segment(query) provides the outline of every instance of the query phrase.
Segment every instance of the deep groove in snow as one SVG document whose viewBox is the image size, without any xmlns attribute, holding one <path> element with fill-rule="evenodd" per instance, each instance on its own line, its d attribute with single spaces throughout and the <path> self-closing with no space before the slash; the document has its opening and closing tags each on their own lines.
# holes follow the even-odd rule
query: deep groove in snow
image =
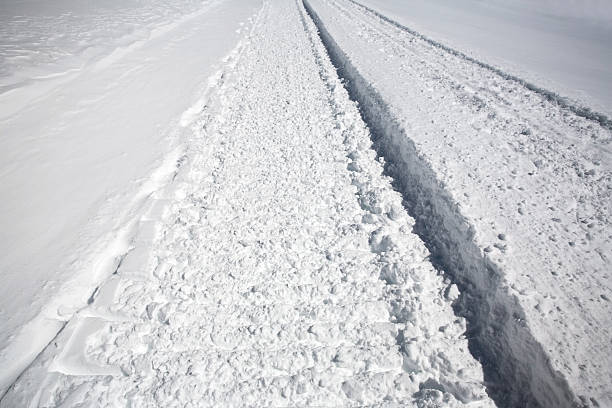
<svg viewBox="0 0 612 408">
<path fill-rule="evenodd" d="M 326 49 L 317 32 L 317 27 L 312 20 L 307 17 L 305 7 L 300 7 L 299 0 L 295 0 L 300 12 L 300 18 L 305 31 L 308 35 L 317 64 L 319 66 L 321 79 L 327 86 L 330 96 L 329 103 L 333 108 L 340 123 L 347 114 L 338 100 L 349 99 L 348 90 L 343 87 L 341 78 L 337 76 Z M 350 138 L 348 135 L 345 143 L 351 164 L 347 167 L 351 174 L 352 183 L 357 189 L 356 194 L 362 209 L 375 218 L 377 213 L 371 208 L 371 197 L 380 195 L 368 180 L 368 176 L 362 173 L 361 167 L 368 167 L 366 162 L 374 158 L 352 150 Z M 391 294 L 387 301 L 387 308 L 392 323 L 401 326 L 410 324 L 410 319 L 402 305 L 402 287 L 403 283 L 409 279 L 400 268 L 383 268 L 379 277 L 389 289 Z M 434 388 L 447 391 L 464 404 L 471 401 L 465 398 L 460 390 L 454 389 L 454 385 L 441 383 L 431 378 L 427 385 Z M 398 330 L 394 340 L 404 359 L 410 360 L 410 354 L 409 350 L 411 341 L 410 336 L 406 337 L 403 330 Z M 387 251 L 386 244 L 379 239 L 381 235 L 375 231 L 370 238 L 370 250 L 379 255 Z M 357 133 L 358 129 L 350 128 L 354 122 L 350 122 L 345 125 L 350 129 L 350 133 Z M 377 154 L 372 144 L 368 150 L 372 149 L 372 157 Z M 355 102 L 356 112 L 359 106 Z M 367 132 L 367 137 L 371 137 L 371 133 Z M 351 105 L 356 101 L 351 100 Z"/>
<path fill-rule="evenodd" d="M 445 271 L 461 290 L 462 295 L 456 305 L 456 313 L 466 318 L 468 325 L 467 335 L 471 353 L 482 362 L 488 392 L 498 406 L 545 406 L 568 407 L 577 405 L 565 379 L 552 369 L 546 353 L 527 328 L 523 309 L 501 284 L 502 276 L 496 265 L 485 256 L 473 242 L 474 231 L 467 223 L 451 197 L 445 190 L 428 164 L 420 158 L 413 143 L 390 111 L 389 107 L 375 90 L 356 70 L 349 59 L 335 42 L 307 0 L 303 0 L 305 9 L 314 22 L 332 62 L 343 80 L 351 98 L 358 103 L 363 120 L 370 127 L 375 150 L 388 164 L 385 171 L 393 178 L 396 188 L 404 195 L 406 209 L 416 221 L 415 231 L 426 244 L 432 255 L 432 263 Z M 599 122 L 602 126 L 611 127 L 610 121 L 605 117 L 569 104 L 557 95 L 540 89 L 488 66 L 484 66 L 509 79 L 514 80 L 580 115 Z M 445 50 L 456 54 L 456 52 L 436 43 Z M 483 64 L 464 56 L 474 63 Z"/>
</svg>

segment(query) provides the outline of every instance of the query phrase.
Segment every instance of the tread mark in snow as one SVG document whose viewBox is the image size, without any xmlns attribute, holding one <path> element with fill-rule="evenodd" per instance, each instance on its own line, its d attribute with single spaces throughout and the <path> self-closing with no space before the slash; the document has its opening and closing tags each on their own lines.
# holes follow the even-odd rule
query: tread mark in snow
<svg viewBox="0 0 612 408">
<path fill-rule="evenodd" d="M 481 253 L 473 242 L 474 231 L 467 225 L 459 210 L 437 180 L 433 171 L 419 156 L 413 143 L 380 96 L 358 72 L 327 30 L 307 0 L 303 0 L 305 8 L 317 27 L 322 41 L 339 75 L 343 80 L 351 98 L 357 102 L 363 119 L 370 129 L 376 151 L 387 162 L 386 173 L 394 179 L 394 185 L 404 196 L 404 204 L 410 214 L 416 220 L 415 231 L 426 244 L 432 255 L 432 262 L 447 273 L 461 289 L 461 295 L 456 305 L 456 312 L 467 319 L 470 350 L 483 365 L 488 392 L 499 406 L 549 406 L 568 407 L 577 405 L 576 400 L 563 377 L 552 369 L 546 353 L 524 324 L 524 312 L 515 298 L 499 285 L 500 274 L 495 265 Z M 470 61 L 492 70 L 507 79 L 514 80 L 579 115 L 598 122 L 609 129 L 612 125 L 609 119 L 584 108 L 578 108 L 551 92 L 540 89 L 462 54 L 457 54 Z M 409 32 L 446 51 L 457 55 L 455 51 L 411 31 Z M 366 9 L 380 18 L 395 25 L 393 21 L 371 10 Z"/>
<path fill-rule="evenodd" d="M 336 117 L 348 130 L 345 134 L 345 143 L 348 153 L 348 157 L 351 161 L 347 168 L 351 173 L 352 183 L 357 189 L 357 196 L 363 210 L 368 212 L 368 217 L 375 218 L 381 213 L 377 208 L 375 197 L 381 193 L 375 191 L 376 187 L 371 185 L 370 175 L 362 173 L 362 166 L 367 166 L 367 152 L 359 151 L 364 147 L 357 146 L 358 140 L 352 140 L 354 133 L 363 133 L 364 129 L 357 129 L 354 122 L 343 118 L 350 115 L 342 105 L 342 99 L 350 97 L 348 91 L 343 85 L 335 70 L 329 54 L 317 32 L 317 27 L 312 19 L 306 17 L 307 11 L 303 2 L 302 7 L 298 6 L 302 23 L 311 43 L 312 50 L 320 70 L 321 78 L 328 88 L 330 96 L 329 102 L 335 112 Z M 408 295 L 401 289 L 407 278 L 401 270 L 402 259 L 398 259 L 393 262 L 393 250 L 389 247 L 395 245 L 392 237 L 379 229 L 372 233 L 370 239 L 370 247 L 373 253 L 381 255 L 381 259 L 390 264 L 382 268 L 379 278 L 385 282 L 393 295 L 389 297 L 388 302 L 389 315 L 394 323 L 401 325 L 409 324 L 410 309 L 405 305 L 406 299 L 402 298 Z M 451 392 L 458 400 L 468 404 L 473 396 L 467 397 L 461 385 L 442 380 L 442 384 L 431 378 L 420 385 L 420 392 L 425 393 L 427 389 L 432 389 Z M 397 330 L 395 338 L 396 344 L 404 357 L 404 368 L 408 373 L 411 369 L 411 349 L 415 344 L 410 338 L 410 330 Z M 387 215 L 391 220 L 401 217 L 402 209 L 393 207 Z M 356 114 L 359 108 L 358 104 L 351 100 Z M 375 154 L 371 145 L 367 151 Z M 366 135 L 370 137 L 370 131 L 366 130 Z M 380 164 L 384 166 L 384 161 L 380 160 Z M 407 232 L 399 230 L 400 234 Z M 389 255 L 384 254 L 389 250 Z"/>
</svg>

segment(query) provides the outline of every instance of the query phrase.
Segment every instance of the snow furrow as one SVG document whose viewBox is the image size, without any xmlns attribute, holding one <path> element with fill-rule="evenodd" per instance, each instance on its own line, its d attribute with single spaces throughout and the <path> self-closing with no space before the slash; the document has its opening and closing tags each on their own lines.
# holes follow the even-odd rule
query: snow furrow
<svg viewBox="0 0 612 408">
<path fill-rule="evenodd" d="M 427 162 L 420 156 L 413 142 L 390 108 L 370 82 L 363 77 L 327 30 L 308 0 L 304 0 L 306 9 L 317 25 L 321 38 L 353 100 L 358 102 L 362 117 L 371 130 L 375 148 L 380 156 L 387 162 L 386 173 L 393 178 L 395 187 L 404 195 L 406 208 L 416 221 L 415 232 L 424 240 L 432 254 L 432 261 L 449 275 L 462 291 L 459 301 L 455 306 L 458 313 L 467 319 L 470 350 L 482 362 L 489 393 L 500 406 L 573 406 L 575 400 L 564 378 L 551 368 L 549 358 L 524 324 L 525 314 L 517 299 L 501 286 L 502 276 L 498 268 L 473 242 L 474 232 Z M 384 20 L 388 19 L 368 9 Z M 604 117 L 602 125 L 609 126 Z M 471 62 L 476 62 L 462 55 Z"/>
</svg>

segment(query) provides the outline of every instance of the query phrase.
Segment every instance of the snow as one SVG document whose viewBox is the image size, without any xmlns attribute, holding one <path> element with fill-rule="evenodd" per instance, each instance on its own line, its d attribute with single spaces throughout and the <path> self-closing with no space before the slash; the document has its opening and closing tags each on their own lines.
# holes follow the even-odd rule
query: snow
<svg viewBox="0 0 612 408">
<path fill-rule="evenodd" d="M 43 406 L 90 404 L 148 406 L 193 405 L 338 406 L 381 403 L 492 406 L 482 383 L 482 367 L 468 352 L 464 320 L 453 315 L 451 294 L 454 290 L 428 261 L 428 253 L 420 238 L 411 232 L 413 224 L 372 149 L 369 132 L 330 63 L 312 22 L 297 3 L 277 1 L 265 4 L 249 34 L 218 77 L 206 108 L 198 114 L 181 168 L 171 184 L 158 193 L 140 221 L 131 250 L 85 308 L 75 315 L 52 343 L 21 376 L 2 401 L 5 406 L 28 404 Z"/>
<path fill-rule="evenodd" d="M 610 8 L 605 2 L 574 3 L 464 0 L 462 9 L 444 0 L 406 3 L 366 0 L 371 9 L 351 0 L 187 0 L 159 1 L 25 0 L 0 3 L 0 232 L 2 287 L 0 291 L 0 406 L 496 406 L 612 406 L 611 284 L 612 121 L 588 109 L 607 112 Z M 572 51 L 570 56 L 552 49 L 561 45 Z"/>
<path fill-rule="evenodd" d="M 474 56 L 478 59 L 501 68 L 505 71 L 563 95 L 576 99 L 598 111 L 612 115 L 612 19 L 612 3 L 604 0 L 586 0 L 582 1 L 566 0 L 557 1 L 547 0 L 486 0 L 417 0 L 405 1 L 383 0 L 362 0 L 361 3 L 377 10 L 396 21 L 449 46 Z"/>
<path fill-rule="evenodd" d="M 326 45 L 375 136 L 377 150 L 390 164 L 387 171 L 393 176 L 417 222 L 416 229 L 440 263 L 465 292 L 464 313 L 475 330 L 468 332 L 486 364 L 485 377 L 499 388 L 496 401 L 511 401 L 511 405 L 570 406 L 576 402 L 590 406 L 606 406 L 612 403 L 610 388 L 612 306 L 609 301 L 612 288 L 610 279 L 612 246 L 610 216 L 612 165 L 612 131 L 547 100 L 545 96 L 457 54 L 453 54 L 349 1 L 311 0 Z"/>
<path fill-rule="evenodd" d="M 70 0 L 59 0 L 52 2 L 37 0 L 14 1 L 8 0 L 0 3 L 0 23 L 3 41 L 0 47 L 0 89 L 4 92 L 46 79 L 59 77 L 68 73 L 77 71 L 88 65 L 94 64 L 119 49 L 129 48 L 133 44 L 150 38 L 156 30 L 171 27 L 191 14 L 202 10 L 203 2 L 198 0 L 177 0 L 173 2 L 151 1 L 144 4 L 135 0 L 98 2 L 91 0 L 78 1 Z"/>
<path fill-rule="evenodd" d="M 215 76 L 222 58 L 228 54 L 241 36 L 242 25 L 260 6 L 260 2 L 191 2 L 177 3 L 151 2 L 143 10 L 137 2 L 114 2 L 99 6 L 64 1 L 51 8 L 48 2 L 2 2 L 2 50 L 2 93 L 0 97 L 0 190 L 0 242 L 3 254 L 0 264 L 3 280 L 0 296 L 0 390 L 6 388 L 18 374 L 55 335 L 73 313 L 85 304 L 98 283 L 115 270 L 118 257 L 128 249 L 133 220 L 141 211 L 144 200 L 175 172 L 177 159 L 182 155 L 184 137 L 189 116 L 182 116 L 188 108 L 200 109 L 209 78 Z"/>
</svg>

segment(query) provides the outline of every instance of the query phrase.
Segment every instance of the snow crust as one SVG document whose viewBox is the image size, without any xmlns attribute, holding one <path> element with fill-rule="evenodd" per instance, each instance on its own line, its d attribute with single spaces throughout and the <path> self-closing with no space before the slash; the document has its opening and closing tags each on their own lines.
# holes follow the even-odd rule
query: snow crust
<svg viewBox="0 0 612 408">
<path fill-rule="evenodd" d="M 0 394 L 58 332 L 77 310 L 85 306 L 98 283 L 114 272 L 121 257 L 129 248 L 134 226 L 148 196 L 165 184 L 176 170 L 177 160 L 183 155 L 185 134 L 191 116 L 183 114 L 192 106 L 192 112 L 201 109 L 209 77 L 214 77 L 222 58 L 229 53 L 241 36 L 241 25 L 261 6 L 260 2 L 149 2 L 142 8 L 140 2 L 49 2 L 2 2 L 0 31 L 3 45 L 0 49 L 2 91 L 0 98 L 0 233 L 2 285 L 0 294 Z"/>
<path fill-rule="evenodd" d="M 586 0 L 582 1 L 518 0 L 509 1 L 499 0 L 482 1 L 476 0 L 418 0 L 404 1 L 382 0 L 364 0 L 362 3 L 425 35 L 486 62 L 500 67 L 505 71 L 565 96 L 571 97 L 601 112 L 612 116 L 612 5 L 608 0 Z"/>
<path fill-rule="evenodd" d="M 349 1 L 311 0 L 312 6 L 341 55 L 339 65 L 370 124 L 376 127 L 379 150 L 391 162 L 388 172 L 394 176 L 418 222 L 416 228 L 446 269 L 466 292 L 465 313 L 473 316 L 474 334 L 478 342 L 475 350 L 491 361 L 495 368 L 489 378 L 508 388 L 496 397 L 513 405 L 540 404 L 544 406 L 605 406 L 611 403 L 610 367 L 611 287 L 609 254 L 612 250 L 610 219 L 611 185 L 610 130 L 577 116 L 495 72 L 449 52 Z"/>
</svg>

